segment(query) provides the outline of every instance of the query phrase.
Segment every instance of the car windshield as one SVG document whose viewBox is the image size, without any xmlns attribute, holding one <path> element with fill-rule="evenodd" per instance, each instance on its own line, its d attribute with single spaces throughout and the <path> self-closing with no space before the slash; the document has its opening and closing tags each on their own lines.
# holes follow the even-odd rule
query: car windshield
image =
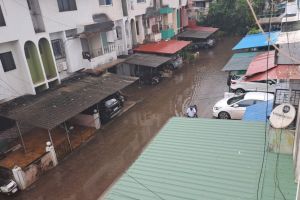
<svg viewBox="0 0 300 200">
<path fill-rule="evenodd" d="M 227 104 L 230 105 L 235 103 L 243 99 L 245 95 L 244 94 L 242 95 L 236 96 L 229 99 L 228 98 Z"/>
</svg>

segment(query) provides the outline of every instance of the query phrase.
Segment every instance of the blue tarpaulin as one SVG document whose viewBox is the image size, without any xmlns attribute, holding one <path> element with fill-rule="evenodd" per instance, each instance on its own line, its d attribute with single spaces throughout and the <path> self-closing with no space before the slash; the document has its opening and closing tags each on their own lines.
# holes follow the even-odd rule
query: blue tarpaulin
<svg viewBox="0 0 300 200">
<path fill-rule="evenodd" d="M 243 118 L 244 121 L 262 121 L 262 122 L 266 121 L 266 113 L 267 111 L 267 116 L 269 117 L 272 111 L 273 107 L 273 102 L 272 100 L 270 101 L 260 103 L 250 106 L 247 107 L 244 115 Z M 267 107 L 268 105 L 268 109 Z"/>
<path fill-rule="evenodd" d="M 263 47 L 268 45 L 268 41 L 267 38 L 269 35 L 269 33 L 267 31 L 266 35 L 262 33 L 247 35 L 243 38 L 242 39 L 233 49 L 234 50 L 244 49 L 251 48 Z M 270 38 L 271 40 L 270 45 L 275 44 L 279 35 L 279 32 L 270 32 Z"/>
</svg>

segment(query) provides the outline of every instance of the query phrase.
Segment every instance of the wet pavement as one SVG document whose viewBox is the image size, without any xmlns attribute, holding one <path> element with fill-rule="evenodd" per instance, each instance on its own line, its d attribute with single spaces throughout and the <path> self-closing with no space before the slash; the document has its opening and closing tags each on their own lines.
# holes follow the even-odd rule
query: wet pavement
<svg viewBox="0 0 300 200">
<path fill-rule="evenodd" d="M 221 72 L 222 68 L 232 55 L 231 49 L 238 40 L 238 38 L 225 38 L 213 49 L 201 52 L 198 60 L 191 64 L 187 64 L 184 68 L 176 72 L 173 78 L 165 80 L 157 86 L 145 86 L 141 87 L 137 84 L 129 87 L 126 92 L 131 98 L 143 100 L 130 110 L 107 125 L 96 135 L 96 137 L 74 152 L 55 168 L 44 175 L 34 184 L 28 190 L 21 192 L 13 197 L 6 197 L 0 196 L 0 199 L 37 200 L 96 200 L 131 164 L 138 156 L 159 130 L 168 120 L 171 116 L 182 116 L 187 106 L 195 103 L 198 107 L 198 116 L 212 118 L 212 107 L 216 101 L 223 97 L 224 91 L 229 90 L 226 85 L 227 73 Z"/>
</svg>

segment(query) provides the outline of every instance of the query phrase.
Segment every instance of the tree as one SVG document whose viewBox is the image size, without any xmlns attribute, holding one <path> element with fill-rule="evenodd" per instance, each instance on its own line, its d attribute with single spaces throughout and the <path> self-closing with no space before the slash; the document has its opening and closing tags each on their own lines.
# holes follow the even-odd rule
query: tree
<svg viewBox="0 0 300 200">
<path fill-rule="evenodd" d="M 247 3 L 246 0 L 219 0 L 211 4 L 208 15 L 204 23 L 206 25 L 215 26 L 228 33 L 244 34 L 255 24 L 254 20 Z M 263 10 L 264 6 L 264 0 L 252 0 L 255 11 L 259 11 Z"/>
</svg>

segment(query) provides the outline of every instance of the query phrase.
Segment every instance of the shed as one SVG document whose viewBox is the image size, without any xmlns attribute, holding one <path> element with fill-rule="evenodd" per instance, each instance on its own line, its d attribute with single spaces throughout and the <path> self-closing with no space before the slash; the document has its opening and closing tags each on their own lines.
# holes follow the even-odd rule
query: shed
<svg viewBox="0 0 300 200">
<path fill-rule="evenodd" d="M 155 54 L 135 54 L 126 59 L 125 63 L 130 64 L 144 66 L 151 67 L 155 68 L 160 66 L 166 63 L 172 59 L 170 57 L 154 55 Z"/>
<path fill-rule="evenodd" d="M 268 39 L 267 39 L 269 36 L 270 35 L 270 45 L 275 44 L 279 35 L 279 32 L 270 32 L 270 34 L 268 32 L 266 33 L 259 33 L 255 34 L 247 35 L 243 38 L 242 39 L 233 49 L 234 50 L 246 49 L 251 48 L 255 48 L 268 46 Z"/>
</svg>

